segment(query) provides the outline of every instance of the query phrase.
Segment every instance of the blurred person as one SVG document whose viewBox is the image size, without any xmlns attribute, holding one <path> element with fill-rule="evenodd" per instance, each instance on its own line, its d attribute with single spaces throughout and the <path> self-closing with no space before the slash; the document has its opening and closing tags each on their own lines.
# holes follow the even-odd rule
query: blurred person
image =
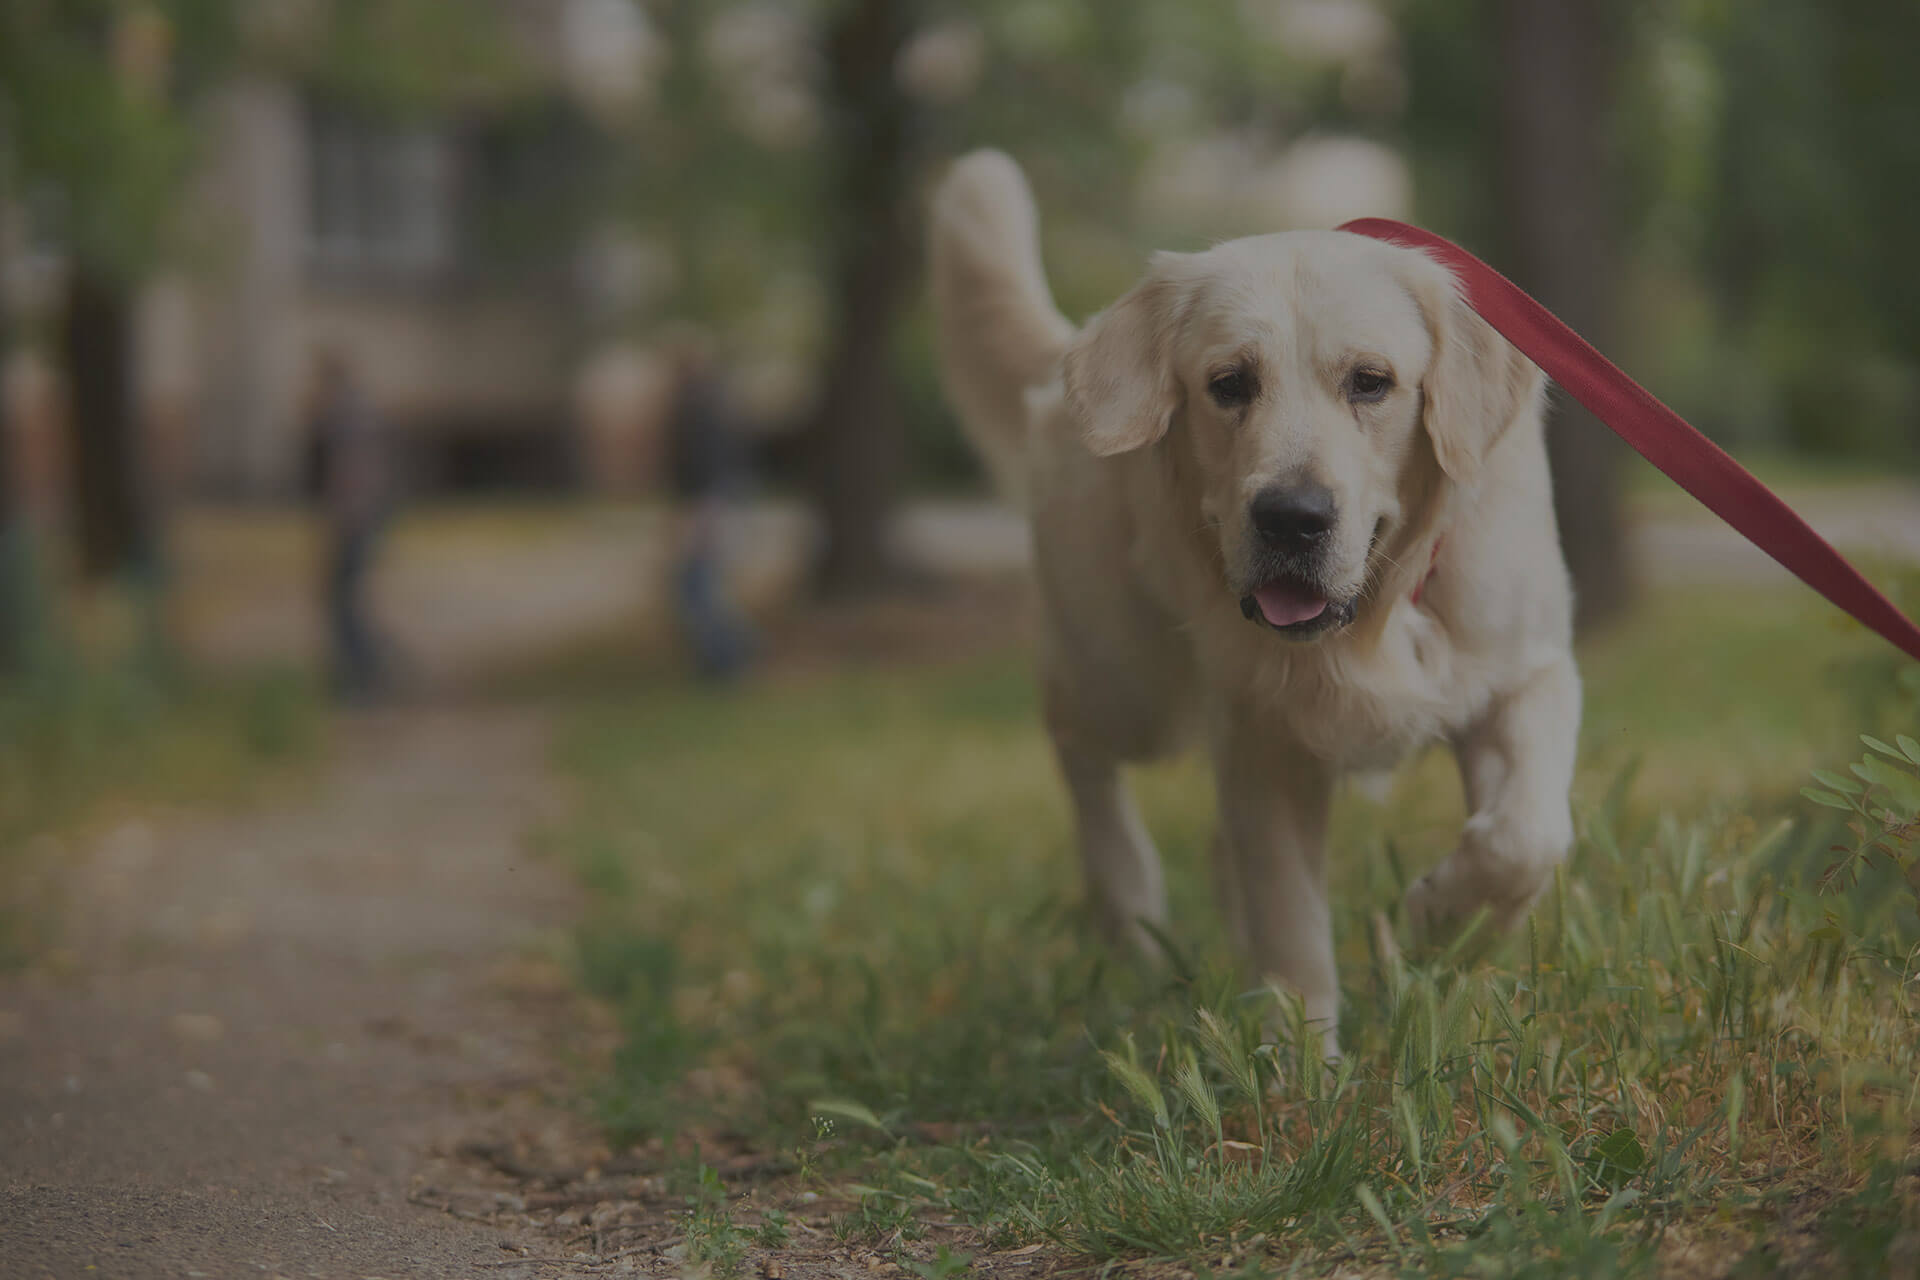
<svg viewBox="0 0 1920 1280">
<path fill-rule="evenodd" d="M 350 363 L 339 352 L 328 350 L 319 355 L 311 432 L 315 483 L 323 526 L 325 564 L 323 590 L 334 685 L 340 697 L 354 702 L 372 700 L 387 691 L 391 672 L 384 649 L 368 617 L 367 590 L 380 536 L 390 518 L 396 499 L 394 448 L 390 432 L 373 409 Z"/>
<path fill-rule="evenodd" d="M 673 595 L 677 619 L 700 676 L 723 683 L 737 677 L 751 661 L 755 644 L 750 628 L 728 597 L 724 532 L 728 509 L 744 488 L 748 469 L 738 413 L 730 399 L 712 346 L 700 337 L 683 337 L 674 344 L 671 357 L 675 387 L 668 423 L 668 479 L 675 506 L 672 523 L 674 540 Z"/>
</svg>

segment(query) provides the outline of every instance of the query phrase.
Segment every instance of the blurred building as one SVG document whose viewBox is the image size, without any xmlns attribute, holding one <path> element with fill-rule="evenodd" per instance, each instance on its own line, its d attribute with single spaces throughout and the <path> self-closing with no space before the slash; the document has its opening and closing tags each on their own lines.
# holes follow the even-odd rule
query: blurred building
<svg viewBox="0 0 1920 1280">
<path fill-rule="evenodd" d="M 319 350 L 338 351 L 352 364 L 384 414 L 409 434 L 418 463 L 456 483 L 489 470 L 554 472 L 562 459 L 573 330 L 564 263 L 501 272 L 487 262 L 477 225 L 490 201 L 537 198 L 537 192 L 513 190 L 519 175 L 480 122 L 456 119 L 382 123 L 333 109 L 294 84 L 261 79 L 231 86 L 215 105 L 206 172 L 197 195 L 220 234 L 219 260 L 170 286 L 188 295 L 147 331 L 177 366 L 148 376 L 184 387 L 198 405 L 190 466 L 198 483 L 237 494 L 285 491 L 299 483 L 311 372 Z"/>
<path fill-rule="evenodd" d="M 624 335 L 649 286 L 646 261 L 602 216 L 593 190 L 604 110 L 645 92 L 657 60 L 642 10 L 621 0 L 498 0 L 532 82 L 512 94 L 400 115 L 367 113 L 292 77 L 254 70 L 220 87 L 205 105 L 198 167 L 185 200 L 186 251 L 181 264 L 149 281 L 136 316 L 139 407 L 172 490 L 240 497 L 287 497 L 305 486 L 309 461 L 308 423 L 315 368 L 322 351 L 344 356 L 404 441 L 409 470 L 419 486 L 440 490 L 577 487 L 632 489 L 649 484 L 668 392 L 663 364 Z M 63 402 L 45 352 L 18 351 L 4 383 L 26 454 L 48 482 L 32 486 L 56 502 Z M 14 305 L 43 313 L 57 301 L 58 253 L 10 253 Z"/>
<path fill-rule="evenodd" d="M 313 372 L 323 351 L 344 357 L 406 441 L 412 477 L 425 489 L 538 488 L 644 489 L 654 480 L 670 390 L 664 362 L 634 338 L 640 320 L 670 320 L 695 281 L 725 284 L 730 382 L 748 418 L 770 430 L 801 420 L 812 401 L 832 288 L 817 268 L 795 259 L 732 207 L 692 214 L 726 272 L 712 271 L 677 220 L 635 212 L 649 202 L 645 121 L 689 108 L 671 98 L 666 44 L 637 0 L 469 0 L 504 19 L 525 83 L 479 86 L 466 100 L 401 115 L 371 113 L 281 68 L 307 64 L 272 52 L 312 48 L 328 6 L 298 0 L 246 0 L 264 55 L 209 96 L 200 115 L 199 169 L 184 202 L 190 240 L 178 266 L 149 282 L 138 316 L 141 407 L 174 492 L 281 498 L 303 487 Z M 1404 157 L 1368 139 L 1213 121 L 1191 83 L 1159 70 L 1128 88 L 1115 127 L 1143 148 L 1134 196 L 1159 238 L 1195 240 L 1407 211 L 1411 183 Z M 684 54 L 704 59 L 716 94 L 695 113 L 770 156 L 815 147 L 827 122 L 818 96 L 817 34 L 790 4 L 716 5 Z M 1359 116 L 1391 117 L 1407 93 L 1393 29 L 1375 0 L 1266 0 L 1241 6 L 1256 38 L 1337 71 L 1341 102 Z M 981 90 L 993 52 L 979 17 L 951 13 L 914 34 L 893 69 L 903 91 L 930 109 L 953 111 Z M 3 384 L 30 471 L 58 481 L 62 384 L 41 354 L 17 353 Z M 1060 237 L 1054 267 L 1089 297 L 1110 296 L 1138 267 L 1138 247 L 1113 235 Z M 0 221 L 11 296 L 45 316 L 58 303 L 58 252 Z M 944 429 L 929 356 L 915 366 L 925 419 Z M 44 341 L 51 325 L 19 325 Z"/>
<path fill-rule="evenodd" d="M 379 409 L 403 434 L 417 479 L 434 488 L 545 487 L 572 482 L 583 468 L 626 480 L 634 462 L 584 430 L 625 435 L 659 393 L 643 359 L 621 379 L 605 374 L 613 356 L 598 347 L 581 270 L 579 209 L 565 207 L 592 161 L 593 125 L 581 102 L 621 92 L 621 58 L 637 78 L 643 28 L 610 28 L 630 7 L 589 3 L 519 5 L 514 31 L 547 81 L 542 100 L 500 108 L 472 106 L 401 121 L 355 113 L 294 82 L 255 77 L 228 87 L 212 107 L 206 171 L 196 195 L 226 245 L 213 266 L 178 286 L 191 296 L 151 328 L 192 324 L 193 341 L 152 337 L 180 367 L 148 383 L 191 384 L 198 411 L 189 464 L 197 487 L 239 494 L 286 493 L 301 481 L 308 397 L 316 353 L 338 351 L 357 369 Z"/>
</svg>

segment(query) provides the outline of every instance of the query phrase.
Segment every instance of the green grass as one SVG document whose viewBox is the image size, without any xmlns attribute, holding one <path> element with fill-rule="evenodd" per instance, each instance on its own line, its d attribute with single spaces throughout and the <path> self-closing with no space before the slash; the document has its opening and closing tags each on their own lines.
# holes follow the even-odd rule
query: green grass
<svg viewBox="0 0 1920 1280">
<path fill-rule="evenodd" d="M 981 1250 L 1038 1242 L 1054 1260 L 1169 1259 L 1185 1270 L 1530 1276 L 1791 1273 L 1814 1257 L 1863 1275 L 1915 1249 L 1913 1194 L 1902 1178 L 1920 1051 L 1907 980 L 1920 971 L 1913 893 L 1885 857 L 1816 885 L 1849 835 L 1842 814 L 1799 795 L 1810 768 L 1854 760 L 1859 730 L 1891 733 L 1920 700 L 1894 690 L 1872 644 L 1801 595 L 1695 593 L 1661 600 L 1583 655 L 1588 692 L 1576 855 L 1523 934 L 1480 958 L 1407 963 L 1380 943 L 1407 880 L 1448 849 L 1461 812 L 1450 761 L 1435 753 L 1405 769 L 1387 805 L 1342 798 L 1331 859 L 1348 1059 L 1329 1073 L 1266 1031 L 1288 1006 L 1236 974 L 1215 927 L 1202 859 L 1211 824 L 1210 787 L 1193 761 L 1140 772 L 1141 801 L 1167 860 L 1175 907 L 1168 967 L 1148 973 L 1097 946 L 1082 916 L 1068 821 L 1018 653 L 718 695 L 651 686 L 582 711 L 560 751 L 580 801 L 556 839 L 581 868 L 597 906 L 579 935 L 582 981 L 621 1010 L 625 1041 L 595 1100 L 615 1138 L 726 1133 L 790 1161 L 789 1191 L 822 1186 L 843 1205 L 830 1234 L 896 1249 L 914 1270 L 962 1268 L 913 1233 L 957 1221 Z M 764 1242 L 713 1218 L 705 1229 L 729 1267 Z"/>
<path fill-rule="evenodd" d="M 214 681 L 149 670 L 133 660 L 80 658 L 69 652 L 35 661 L 32 678 L 0 685 L 0 968 L 22 965 L 57 940 L 58 908 L 47 863 L 59 855 L 49 837 L 77 835 L 135 811 L 235 803 L 268 777 L 311 754 L 320 735 L 319 699 L 311 681 L 288 672 L 259 672 Z"/>
</svg>

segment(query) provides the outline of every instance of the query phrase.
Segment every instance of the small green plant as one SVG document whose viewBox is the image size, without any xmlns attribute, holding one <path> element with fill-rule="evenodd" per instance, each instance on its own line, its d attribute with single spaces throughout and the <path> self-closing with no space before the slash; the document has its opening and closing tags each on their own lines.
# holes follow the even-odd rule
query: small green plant
<svg viewBox="0 0 1920 1280">
<path fill-rule="evenodd" d="M 1623 1127 L 1615 1129 L 1593 1145 L 1581 1163 L 1596 1184 L 1616 1191 L 1644 1172 L 1647 1166 L 1646 1152 L 1632 1129 Z"/>
<path fill-rule="evenodd" d="M 690 1261 L 706 1264 L 717 1277 L 736 1277 L 740 1272 L 748 1242 L 747 1234 L 734 1225 L 724 1208 L 704 1208 L 689 1211 L 685 1228 L 687 1256 Z"/>
<path fill-rule="evenodd" d="M 835 1129 L 834 1121 L 829 1117 L 817 1114 L 810 1117 L 813 1135 L 811 1141 L 796 1142 L 792 1148 L 795 1165 L 795 1177 L 797 1184 L 804 1187 L 812 1185 L 819 1177 L 817 1165 L 818 1153 L 832 1139 Z"/>
<path fill-rule="evenodd" d="M 762 1220 L 753 1230 L 754 1241 L 763 1248 L 772 1249 L 784 1248 L 789 1244 L 791 1236 L 788 1215 L 780 1208 L 770 1208 L 762 1215 Z"/>
<path fill-rule="evenodd" d="M 707 1265 L 715 1276 L 732 1277 L 739 1273 L 750 1235 L 733 1223 L 724 1188 L 717 1171 L 703 1163 L 698 1164 L 695 1189 L 688 1195 L 684 1234 L 688 1260 Z"/>
<path fill-rule="evenodd" d="M 917 1219 L 912 1199 L 902 1193 L 870 1187 L 862 1187 L 854 1209 L 835 1217 L 831 1227 L 834 1238 L 841 1243 L 859 1242 L 870 1244 L 894 1243 L 919 1239 L 924 1233 L 924 1228 Z"/>
<path fill-rule="evenodd" d="M 953 1252 L 943 1243 L 938 1246 L 934 1259 L 924 1261 L 903 1258 L 902 1264 L 909 1272 L 923 1280 L 948 1280 L 971 1269 L 973 1260 L 970 1254 Z"/>
<path fill-rule="evenodd" d="M 1880 859 L 1919 891 L 1920 883 L 1920 740 L 1899 733 L 1893 746 L 1869 734 L 1860 739 L 1871 750 L 1849 767 L 1850 776 L 1822 769 L 1813 775 L 1820 786 L 1803 788 L 1802 794 L 1813 802 L 1848 814 L 1847 826 L 1853 837 L 1852 846 L 1835 846 L 1832 851 L 1840 855 L 1822 874 L 1819 887 L 1851 886 L 1870 863 Z"/>
</svg>

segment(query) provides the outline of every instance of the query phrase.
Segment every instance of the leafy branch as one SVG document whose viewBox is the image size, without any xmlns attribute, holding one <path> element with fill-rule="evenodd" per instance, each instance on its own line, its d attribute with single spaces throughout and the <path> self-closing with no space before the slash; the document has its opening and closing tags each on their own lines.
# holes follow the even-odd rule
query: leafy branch
<svg viewBox="0 0 1920 1280">
<path fill-rule="evenodd" d="M 1884 858 L 1920 894 L 1920 808 L 1920 741 L 1901 733 L 1893 746 L 1869 734 L 1860 739 L 1871 750 L 1848 769 L 1852 776 L 1817 769 L 1812 776 L 1821 785 L 1804 787 L 1801 793 L 1814 803 L 1850 814 L 1846 826 L 1854 834 L 1853 846 L 1835 845 L 1832 851 L 1840 855 L 1823 873 L 1817 885 L 1823 891 L 1854 883 L 1867 863 L 1876 857 Z"/>
</svg>

